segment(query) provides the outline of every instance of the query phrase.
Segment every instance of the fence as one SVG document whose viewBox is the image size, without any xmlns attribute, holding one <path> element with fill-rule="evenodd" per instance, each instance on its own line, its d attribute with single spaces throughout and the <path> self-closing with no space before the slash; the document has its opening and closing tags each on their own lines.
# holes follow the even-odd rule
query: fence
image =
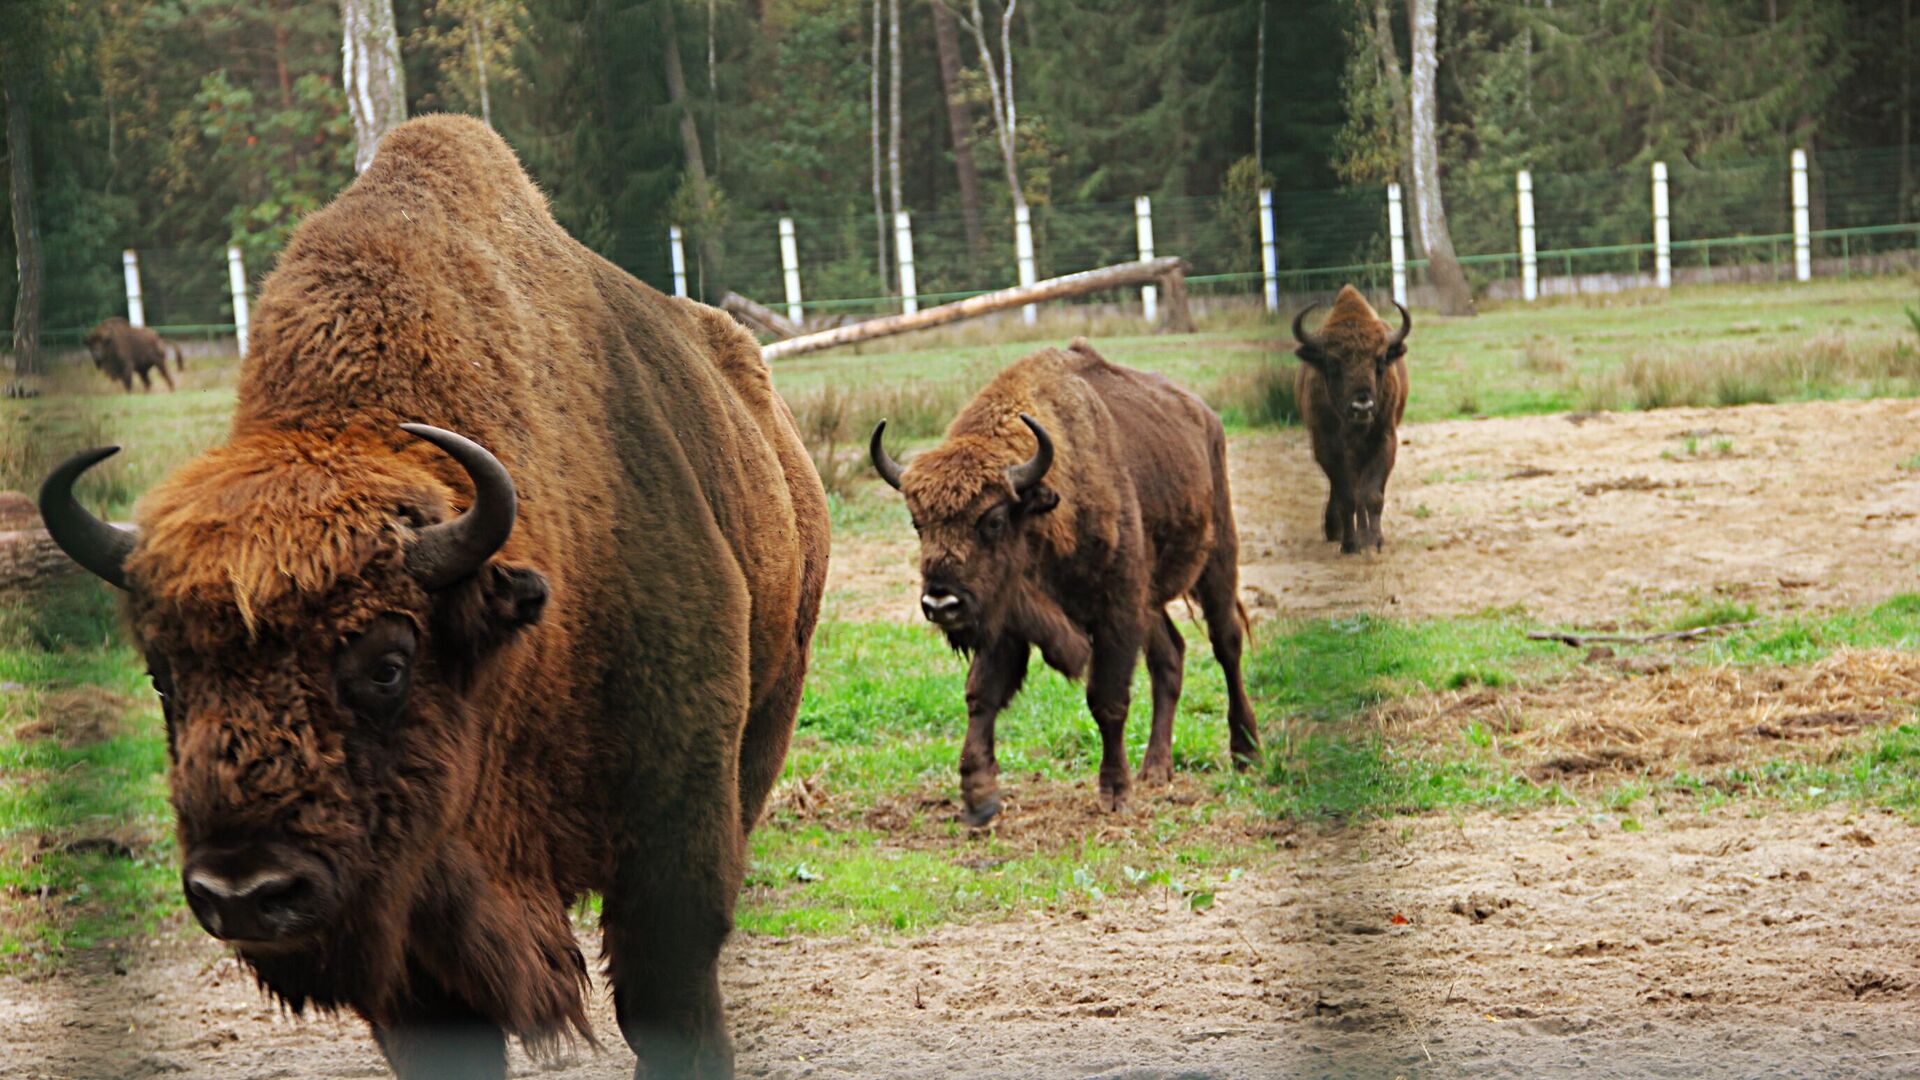
<svg viewBox="0 0 1920 1080">
<path fill-rule="evenodd" d="M 1411 204 L 1386 187 L 1352 188 L 1032 207 L 1024 247 L 1010 209 L 984 210 L 975 230 L 957 210 L 917 211 L 876 225 L 871 214 L 828 217 L 742 215 L 728 220 L 717 236 L 728 288 L 775 308 L 796 308 L 809 318 L 864 316 L 959 299 L 1028 281 L 1136 259 L 1147 253 L 1184 256 L 1192 270 L 1186 280 L 1196 297 L 1239 297 L 1279 310 L 1287 297 L 1329 291 L 1347 282 L 1420 302 L 1428 285 Z M 1699 165 L 1677 160 L 1589 173 L 1503 172 L 1470 165 L 1448 177 L 1447 206 L 1455 248 L 1478 293 L 1513 298 L 1703 280 L 1790 280 L 1915 262 L 1920 252 L 1920 199 L 1896 149 L 1823 152 Z M 57 253 L 48 267 L 48 305 L 77 325 L 55 326 L 42 335 L 49 345 L 75 344 L 92 320 L 131 312 L 136 292 L 145 323 L 185 338 L 232 335 L 244 316 L 245 293 L 233 287 L 265 266 L 238 268 L 224 244 L 143 249 L 135 254 L 138 281 L 117 250 Z M 702 293 L 705 273 L 694 234 L 675 227 L 656 236 L 616 237 L 607 254 L 617 263 L 663 290 Z M 880 275 L 878 245 L 886 242 L 889 274 L 910 268 L 911 296 Z M 1088 299 L 1145 306 L 1152 301 L 1136 289 Z M 0 313 L 11 312 L 11 295 L 0 295 Z"/>
</svg>

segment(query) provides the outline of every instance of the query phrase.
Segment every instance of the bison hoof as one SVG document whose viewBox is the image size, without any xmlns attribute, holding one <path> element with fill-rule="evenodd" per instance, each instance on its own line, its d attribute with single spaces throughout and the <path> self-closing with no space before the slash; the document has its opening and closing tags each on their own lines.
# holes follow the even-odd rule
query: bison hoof
<svg viewBox="0 0 1920 1080">
<path fill-rule="evenodd" d="M 1098 804 L 1101 811 L 1109 813 L 1117 813 L 1124 812 L 1127 808 L 1127 793 L 1117 791 L 1101 791 L 1098 796 Z"/>
<path fill-rule="evenodd" d="M 1171 764 L 1167 761 L 1144 762 L 1137 775 L 1137 782 L 1143 786 L 1165 787 L 1171 784 L 1173 772 Z"/>
<path fill-rule="evenodd" d="M 982 828 L 989 824 L 1002 810 L 1002 804 L 998 794 L 988 795 L 979 805 L 969 805 L 961 814 L 962 822 L 972 828 Z"/>
</svg>

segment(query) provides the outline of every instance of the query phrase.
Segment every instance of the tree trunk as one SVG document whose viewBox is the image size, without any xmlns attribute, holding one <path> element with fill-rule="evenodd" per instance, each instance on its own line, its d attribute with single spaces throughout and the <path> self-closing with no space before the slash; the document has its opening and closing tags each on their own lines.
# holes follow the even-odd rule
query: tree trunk
<svg viewBox="0 0 1920 1080">
<path fill-rule="evenodd" d="M 972 21 L 965 23 L 976 41 L 988 82 L 999 145 L 1013 203 L 1016 208 L 1026 205 L 1017 167 L 1016 146 L 1017 116 L 1014 103 L 1012 82 L 1013 66 L 1010 48 L 1010 27 L 1017 1 L 1010 0 L 1002 18 L 1002 45 L 1005 56 L 1005 80 L 1000 77 L 986 33 L 979 0 L 971 0 Z"/>
<path fill-rule="evenodd" d="M 1913 30 L 1913 0 L 1903 0 L 1901 28 L 1902 51 L 1902 83 L 1899 112 L 1901 135 L 1901 166 L 1898 210 L 1904 215 L 1914 209 L 1915 177 L 1912 150 L 1914 118 L 1913 113 L 1913 70 L 1915 49 L 1920 47 L 1920 42 L 1915 41 Z"/>
<path fill-rule="evenodd" d="M 381 137 L 406 119 L 404 72 L 391 0 L 340 0 L 343 29 L 343 88 L 349 102 L 355 139 L 355 172 L 363 172 L 373 160 Z"/>
<path fill-rule="evenodd" d="M 725 294 L 722 269 L 722 254 L 713 218 L 714 202 L 707 174 L 698 126 L 689 100 L 680 54 L 673 0 L 659 0 L 664 56 L 664 71 L 671 106 L 677 114 L 683 152 L 686 181 L 691 187 L 702 220 L 694 223 L 696 244 L 701 262 L 701 295 L 714 300 Z"/>
<path fill-rule="evenodd" d="M 1267 0 L 1260 1 L 1256 40 L 1256 67 L 1255 78 L 1253 151 L 1256 173 L 1260 171 L 1263 165 L 1264 73 Z"/>
<path fill-rule="evenodd" d="M 1437 0 L 1409 0 L 1412 49 L 1412 66 L 1410 122 L 1413 154 L 1414 198 L 1426 247 L 1430 279 L 1438 291 L 1442 314 L 1469 315 L 1475 313 L 1471 290 L 1451 244 L 1440 183 L 1436 117 L 1437 33 Z"/>
<path fill-rule="evenodd" d="M 708 0 L 707 11 L 707 67 L 709 90 L 710 127 L 713 146 L 713 178 L 716 185 L 722 181 L 722 157 L 719 118 L 720 112 L 717 82 L 716 0 Z"/>
<path fill-rule="evenodd" d="M 973 157 L 973 115 L 960 86 L 961 62 L 955 22 L 952 12 L 942 3 L 936 2 L 929 6 L 933 17 L 943 93 L 946 103 L 958 187 L 961 199 L 970 261 L 978 265 L 986 257 L 986 240 L 982 228 L 978 173 Z"/>
<path fill-rule="evenodd" d="M 39 341 L 42 297 L 42 255 L 34 209 L 33 157 L 30 136 L 30 81 L 19 53 L 0 44 L 0 88 L 4 94 L 11 212 L 19 276 L 13 323 L 13 349 L 16 375 L 23 376 L 40 373 Z"/>
<path fill-rule="evenodd" d="M 871 159 L 872 165 L 872 198 L 876 238 L 877 288 L 882 294 L 889 291 L 891 282 L 888 231 L 884 206 L 881 145 L 882 110 L 881 95 L 881 66 L 883 47 L 882 0 L 873 0 L 870 76 Z"/>
<path fill-rule="evenodd" d="M 1397 54 L 1388 0 L 1375 0 L 1373 37 L 1382 81 L 1386 86 L 1392 108 L 1396 148 L 1399 161 L 1396 172 L 1403 190 L 1410 196 L 1414 189 L 1410 130 L 1411 122 L 1407 89 Z M 1425 252 L 1422 232 L 1417 211 L 1407 222 L 1407 238 L 1413 251 Z"/>
<path fill-rule="evenodd" d="M 490 105 L 489 82 L 483 45 L 485 16 L 482 12 L 478 17 L 469 21 L 470 34 L 475 66 L 475 75 L 483 122 L 492 128 Z"/>
<path fill-rule="evenodd" d="M 895 217 L 905 209 L 904 203 L 901 168 L 901 146 L 902 124 L 901 108 L 902 88 L 902 71 L 899 0 L 888 0 L 889 101 L 888 167 L 891 199 L 890 204 Z M 895 252 L 895 265 L 898 270 L 901 253 Z M 901 296 L 905 294 L 904 282 L 899 282 Z"/>
</svg>

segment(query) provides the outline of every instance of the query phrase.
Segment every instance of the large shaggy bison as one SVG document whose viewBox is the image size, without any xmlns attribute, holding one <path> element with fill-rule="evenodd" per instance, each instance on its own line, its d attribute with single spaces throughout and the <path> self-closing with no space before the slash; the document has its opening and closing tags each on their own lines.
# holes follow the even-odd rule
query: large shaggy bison
<svg viewBox="0 0 1920 1080">
<path fill-rule="evenodd" d="M 1402 325 L 1391 332 L 1358 290 L 1348 284 L 1338 293 L 1333 307 L 1317 332 L 1304 330 L 1303 320 L 1314 304 L 1297 313 L 1292 325 L 1302 363 L 1296 377 L 1296 397 L 1315 457 L 1330 483 L 1323 525 L 1325 539 L 1340 542 L 1343 554 L 1384 546 L 1381 525 L 1385 488 L 1397 457 L 1397 429 L 1404 413 L 1409 387 L 1404 353 L 1412 318 L 1396 300 Z"/>
<path fill-rule="evenodd" d="M 504 1076 L 505 1033 L 539 1047 L 587 1032 L 586 971 L 567 913 L 587 892 L 603 893 L 603 947 L 621 1029 L 645 1076 L 730 1076 L 733 1062 L 715 968 L 743 873 L 744 844 L 782 764 L 801 693 L 828 555 L 822 487 L 753 340 L 716 309 L 659 295 L 566 236 L 502 139 L 474 119 L 435 115 L 393 129 L 359 181 L 299 227 L 262 291 L 228 442 L 177 469 L 138 503 L 135 534 L 104 525 L 73 501 L 73 479 L 112 449 L 87 452 L 54 471 L 42 489 L 43 516 L 59 544 L 89 570 L 128 591 L 131 623 L 163 700 L 184 889 L 191 912 L 290 1007 L 350 1008 L 364 1017 L 399 1075 Z"/>
<path fill-rule="evenodd" d="M 87 334 L 84 340 L 95 365 L 102 373 L 120 382 L 131 393 L 133 377 L 137 374 L 145 390 L 151 390 L 150 370 L 157 371 L 170 390 L 177 389 L 166 365 L 167 352 L 172 352 L 176 370 L 184 370 L 183 358 L 178 346 L 167 342 L 151 329 L 131 325 L 126 319 L 116 316 L 104 320 Z"/>
<path fill-rule="evenodd" d="M 1087 677 L 1087 703 L 1102 737 L 1099 804 L 1110 811 L 1124 806 L 1131 786 L 1124 739 L 1132 675 L 1144 647 L 1152 683 L 1153 725 L 1138 776 L 1145 785 L 1171 780 L 1171 732 L 1183 677 L 1184 641 L 1165 609 L 1168 603 L 1188 595 L 1198 600 L 1227 683 L 1230 750 L 1241 764 L 1257 752 L 1256 724 L 1240 671 L 1247 619 L 1237 596 L 1237 546 L 1221 421 L 1200 399 L 1164 378 L 1110 364 L 1082 340 L 1067 350 L 1043 350 L 1005 369 L 959 413 L 941 445 L 902 467 L 883 448 L 884 420 L 874 430 L 869 453 L 880 476 L 903 493 L 920 538 L 923 612 L 957 649 L 972 655 L 965 693 L 969 722 L 959 769 L 967 822 L 982 826 L 999 812 L 994 721 L 1020 688 L 1034 646 L 1050 666 L 1071 678 Z"/>
</svg>

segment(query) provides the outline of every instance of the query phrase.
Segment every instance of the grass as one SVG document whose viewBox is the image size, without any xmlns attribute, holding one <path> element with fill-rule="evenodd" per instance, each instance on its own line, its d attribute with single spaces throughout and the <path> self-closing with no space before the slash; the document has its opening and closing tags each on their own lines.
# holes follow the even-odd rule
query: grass
<svg viewBox="0 0 1920 1080">
<path fill-rule="evenodd" d="M 1176 764 L 1194 798 L 1141 797 L 1135 815 L 1119 822 L 1090 816 L 1098 742 L 1078 687 L 1039 667 L 998 726 L 1004 789 L 1013 795 L 1056 799 L 1023 830 L 972 833 L 953 820 L 955 768 L 963 725 L 963 664 L 926 628 L 875 622 L 823 625 L 787 771 L 767 822 L 755 834 L 741 926 L 776 934 L 900 931 L 1042 907 L 1074 910 L 1108 897 L 1163 892 L 1180 903 L 1268 856 L 1260 822 L 1305 822 L 1452 809 L 1585 805 L 1606 811 L 1674 797 L 1707 805 L 1737 797 L 1802 803 L 1853 800 L 1920 816 L 1920 725 L 1907 723 L 1863 735 L 1830 760 L 1764 759 L 1734 764 L 1709 776 L 1634 779 L 1580 792 L 1528 776 L 1477 718 L 1447 745 L 1396 743 L 1357 721 L 1369 707 L 1422 691 L 1551 683 L 1578 667 L 1578 652 L 1525 638 L 1533 624 L 1517 611 L 1415 621 L 1360 617 L 1263 624 L 1248 660 L 1249 679 L 1269 753 L 1250 775 L 1226 768 L 1223 685 L 1198 627 L 1186 628 L 1191 643 L 1185 692 L 1173 735 Z M 137 656 L 116 643 L 44 648 L 27 644 L 0 649 L 0 697 L 8 721 L 0 739 L 0 846 L 13 855 L 0 871 L 6 917 L 0 920 L 0 967 L 58 963 L 78 950 L 183 925 L 165 800 L 160 722 Z M 1741 664 L 1805 663 L 1843 647 L 1920 648 L 1920 594 L 1869 607 L 1775 619 L 1697 646 L 1693 662 Z M 95 684 L 132 701 L 126 729 L 88 747 L 26 737 L 54 689 Z M 1732 621 L 1750 610 L 1704 603 L 1667 622 L 1677 627 Z M 1148 732 L 1145 674 L 1138 675 L 1128 735 L 1136 763 Z"/>
</svg>

